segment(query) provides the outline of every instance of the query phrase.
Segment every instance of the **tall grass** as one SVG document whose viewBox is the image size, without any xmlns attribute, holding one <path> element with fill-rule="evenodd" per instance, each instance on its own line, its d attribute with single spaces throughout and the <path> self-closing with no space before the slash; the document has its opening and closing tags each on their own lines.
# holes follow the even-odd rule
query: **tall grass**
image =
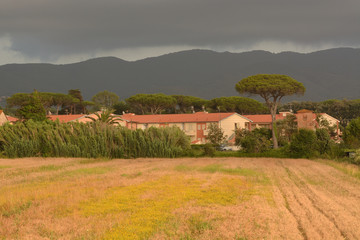
<svg viewBox="0 0 360 240">
<path fill-rule="evenodd" d="M 0 127 L 0 153 L 11 158 L 40 156 L 45 157 L 76 157 L 97 158 L 101 157 L 110 158 L 162 157 L 174 157 L 181 156 L 185 150 L 190 147 L 188 137 L 178 128 L 151 128 L 144 130 L 132 130 L 122 127 L 105 124 L 100 122 L 82 123 L 63 123 L 47 121 L 43 122 L 35 122 L 31 120 L 23 123 L 17 123 L 13 125 L 7 124 Z"/>
</svg>

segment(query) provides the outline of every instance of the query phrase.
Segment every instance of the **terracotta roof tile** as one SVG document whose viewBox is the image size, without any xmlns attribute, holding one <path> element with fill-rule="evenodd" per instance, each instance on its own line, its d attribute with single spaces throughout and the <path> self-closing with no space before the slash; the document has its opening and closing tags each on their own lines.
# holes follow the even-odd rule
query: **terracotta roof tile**
<svg viewBox="0 0 360 240">
<path fill-rule="evenodd" d="M 6 114 L 6 119 L 7 117 L 8 121 L 12 122 L 15 122 L 19 120 L 18 118 L 7 115 Z"/>
<path fill-rule="evenodd" d="M 73 115 L 48 115 L 47 118 L 53 121 L 55 121 L 57 119 L 61 122 L 65 123 L 67 122 L 74 121 L 82 117 L 87 116 L 83 114 L 75 114 Z"/>
<path fill-rule="evenodd" d="M 270 114 L 264 114 L 260 115 L 245 115 L 243 116 L 251 120 L 255 123 L 267 123 L 272 121 L 271 116 Z"/>
<path fill-rule="evenodd" d="M 296 112 L 298 113 L 313 113 L 313 111 L 306 109 L 302 109 L 298 111 Z"/>
<path fill-rule="evenodd" d="M 255 123 L 271 123 L 272 119 L 270 114 L 264 114 L 260 115 L 242 115 L 245 117 L 251 120 Z M 313 111 L 306 110 L 304 111 L 299 111 L 295 114 L 294 115 L 298 118 L 304 114 L 308 113 L 312 113 L 312 116 L 315 121 L 317 114 L 312 112 Z M 285 118 L 282 114 L 277 114 L 276 116 L 276 120 L 281 120 Z M 320 115 L 324 115 L 326 113 L 319 113 Z M 334 118 L 336 121 L 340 121 L 338 120 Z"/>
<path fill-rule="evenodd" d="M 213 113 L 197 112 L 199 113 L 189 114 L 170 114 L 148 115 L 144 115 L 126 114 L 122 115 L 121 118 L 130 122 L 143 123 L 171 123 L 194 122 L 217 122 L 230 116 L 237 113 L 231 112 L 233 113 Z"/>
</svg>

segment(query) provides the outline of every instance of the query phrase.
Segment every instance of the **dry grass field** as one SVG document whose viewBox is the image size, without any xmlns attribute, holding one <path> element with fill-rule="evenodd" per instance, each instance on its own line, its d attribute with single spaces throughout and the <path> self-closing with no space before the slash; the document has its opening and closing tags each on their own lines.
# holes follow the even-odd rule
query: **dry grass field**
<svg viewBox="0 0 360 240">
<path fill-rule="evenodd" d="M 188 239 L 360 239 L 360 190 L 359 169 L 333 162 L 298 159 L 205 158 L 193 159 L 136 159 L 126 160 L 29 158 L 27 159 L 0 159 L 0 239 Z"/>
</svg>

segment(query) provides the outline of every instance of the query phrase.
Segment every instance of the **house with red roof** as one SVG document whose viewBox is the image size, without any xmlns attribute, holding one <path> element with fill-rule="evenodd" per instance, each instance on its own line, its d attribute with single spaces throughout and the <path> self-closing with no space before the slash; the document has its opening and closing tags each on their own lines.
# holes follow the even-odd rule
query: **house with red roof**
<svg viewBox="0 0 360 240">
<path fill-rule="evenodd" d="M 339 125 L 340 121 L 333 117 L 325 113 L 315 113 L 310 110 L 304 109 L 296 112 L 295 114 L 291 112 L 281 112 L 276 115 L 276 120 L 283 120 L 286 116 L 291 114 L 296 116 L 297 123 L 299 128 L 304 128 L 314 130 L 319 127 L 319 123 L 317 121 L 318 117 L 322 118 L 322 119 L 327 121 L 332 126 L 336 125 L 336 134 L 340 136 L 340 130 Z M 263 114 L 261 115 L 243 115 L 252 120 L 249 130 L 257 128 L 267 128 L 272 129 L 272 120 L 270 114 Z"/>
<path fill-rule="evenodd" d="M 18 121 L 19 121 L 19 119 L 15 117 L 7 115 L 6 116 L 7 118 L 10 123 L 12 124 Z"/>
<path fill-rule="evenodd" d="M 176 126 L 185 132 L 185 134 L 191 137 L 191 142 L 201 144 L 205 143 L 208 132 L 209 125 L 213 123 L 217 124 L 222 129 L 229 140 L 234 140 L 234 131 L 239 128 L 249 128 L 252 121 L 245 117 L 234 112 L 228 113 L 218 113 L 196 112 L 198 113 L 186 114 L 169 114 L 147 115 L 136 115 L 132 113 L 122 115 L 121 117 L 125 122 L 125 126 L 131 129 L 145 129 L 151 127 L 167 127 Z"/>
<path fill-rule="evenodd" d="M 198 112 L 191 114 L 168 114 L 146 115 L 137 115 L 133 113 L 124 114 L 118 117 L 123 119 L 119 121 L 119 124 L 130 129 L 146 129 L 150 127 L 169 127 L 176 126 L 185 132 L 186 135 L 190 136 L 192 143 L 197 143 L 201 144 L 206 142 L 206 138 L 208 134 L 209 124 L 214 123 L 223 129 L 224 133 L 230 141 L 234 141 L 234 131 L 239 128 L 245 128 L 249 129 L 251 120 L 235 112 L 229 113 L 216 113 Z M 85 115 L 81 114 L 79 115 L 49 115 L 48 118 L 53 121 L 58 120 L 63 123 L 72 122 L 82 122 L 84 123 L 93 121 L 86 116 L 90 116 L 96 118 L 95 114 Z"/>
<path fill-rule="evenodd" d="M 65 123 L 75 121 L 79 121 L 79 119 L 85 118 L 86 115 L 84 114 L 73 114 L 68 115 L 49 115 L 46 117 L 50 120 L 54 121 L 58 120 L 61 123 Z"/>
<path fill-rule="evenodd" d="M 93 117 L 91 118 L 97 119 L 97 117 L 94 113 L 92 114 L 87 115 L 85 114 L 79 114 L 61 115 L 49 115 L 46 117 L 50 120 L 54 121 L 58 120 L 60 123 L 75 122 L 82 122 L 80 123 L 92 122 L 93 120 L 87 117 Z M 125 121 L 118 120 L 117 122 L 122 126 L 125 126 Z M 115 116 L 117 116 L 116 114 Z M 119 117 L 120 119 L 120 116 Z"/>
</svg>

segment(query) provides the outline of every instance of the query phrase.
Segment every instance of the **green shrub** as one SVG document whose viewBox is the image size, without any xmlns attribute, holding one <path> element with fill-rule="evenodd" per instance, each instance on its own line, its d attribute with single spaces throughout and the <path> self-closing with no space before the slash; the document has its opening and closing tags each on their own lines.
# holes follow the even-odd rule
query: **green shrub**
<svg viewBox="0 0 360 240">
<path fill-rule="evenodd" d="M 319 128 L 318 130 L 317 128 L 315 134 L 316 132 L 317 146 L 317 150 L 318 150 L 320 154 L 324 154 L 328 152 L 330 149 L 331 142 L 331 138 L 329 133 L 327 129 L 323 128 Z"/>
<path fill-rule="evenodd" d="M 292 140 L 289 147 L 290 155 L 294 157 L 299 157 L 297 158 L 303 157 L 310 158 L 315 156 L 317 152 L 317 140 L 315 132 L 312 130 L 304 129 L 300 129 L 297 133 L 293 135 Z"/>
<path fill-rule="evenodd" d="M 356 164 L 360 164 L 360 149 L 357 149 L 355 155 L 354 161 Z"/>
<path fill-rule="evenodd" d="M 204 154 L 203 146 L 205 145 L 191 145 L 191 148 L 188 148 L 188 149 L 184 151 L 184 156 L 189 157 L 202 157 Z"/>
<path fill-rule="evenodd" d="M 345 147 L 343 143 L 338 144 L 338 143 L 331 142 L 328 150 L 325 157 L 329 159 L 340 159 L 345 157 L 346 156 L 345 151 Z"/>
<path fill-rule="evenodd" d="M 241 146 L 244 151 L 248 153 L 258 153 L 267 151 L 271 149 L 271 140 L 270 142 L 271 134 L 271 130 L 269 129 L 264 128 L 261 128 L 257 129 L 252 130 L 254 131 L 249 131 L 245 129 L 238 129 L 235 134 L 236 134 L 236 145 Z"/>
<path fill-rule="evenodd" d="M 359 148 L 360 146 L 360 117 L 356 118 L 358 119 L 354 119 L 351 121 L 350 122 L 345 129 L 344 134 L 344 140 L 347 145 L 352 148 Z"/>
<path fill-rule="evenodd" d="M 207 139 L 215 148 L 219 148 L 220 145 L 224 143 L 227 137 L 227 136 L 224 135 L 224 131 L 220 128 L 218 124 L 212 123 L 211 123 L 208 128 L 208 132 Z"/>
<path fill-rule="evenodd" d="M 204 154 L 205 156 L 209 156 L 211 157 L 215 156 L 215 151 L 216 151 L 215 147 L 211 144 L 210 143 L 206 143 L 204 146 Z"/>
</svg>

